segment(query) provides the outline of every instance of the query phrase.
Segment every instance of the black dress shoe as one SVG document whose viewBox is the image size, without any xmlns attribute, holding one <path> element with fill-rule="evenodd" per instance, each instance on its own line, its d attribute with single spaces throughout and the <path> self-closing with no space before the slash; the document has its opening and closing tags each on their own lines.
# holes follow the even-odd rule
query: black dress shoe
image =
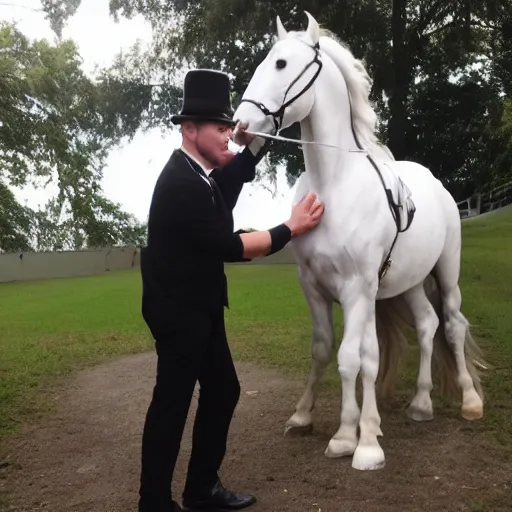
<svg viewBox="0 0 512 512">
<path fill-rule="evenodd" d="M 184 497 L 183 504 L 183 510 L 191 512 L 201 512 L 205 511 L 212 512 L 227 512 L 244 509 L 252 505 L 256 502 L 256 498 L 252 495 L 232 492 L 225 489 L 220 482 L 217 482 L 209 495 L 198 499 L 188 499 Z"/>
</svg>

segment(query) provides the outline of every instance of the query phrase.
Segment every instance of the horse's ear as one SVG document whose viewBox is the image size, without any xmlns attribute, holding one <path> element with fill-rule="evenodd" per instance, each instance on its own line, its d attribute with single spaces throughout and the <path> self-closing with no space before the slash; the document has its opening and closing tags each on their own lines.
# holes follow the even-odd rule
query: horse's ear
<svg viewBox="0 0 512 512">
<path fill-rule="evenodd" d="M 309 12 L 305 11 L 305 13 L 308 19 L 308 25 L 307 32 L 310 37 L 312 41 L 315 46 L 319 41 L 320 33 L 320 29 L 318 23 L 315 19 Z"/>
<path fill-rule="evenodd" d="M 277 31 L 278 39 L 281 40 L 285 39 L 287 35 L 287 32 L 282 23 L 279 16 L 277 16 L 276 19 Z"/>
</svg>

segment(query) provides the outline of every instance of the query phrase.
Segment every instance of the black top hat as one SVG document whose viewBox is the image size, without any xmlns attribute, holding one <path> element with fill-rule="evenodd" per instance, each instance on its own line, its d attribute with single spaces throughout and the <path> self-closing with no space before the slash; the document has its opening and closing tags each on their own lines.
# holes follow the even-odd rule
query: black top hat
<svg viewBox="0 0 512 512">
<path fill-rule="evenodd" d="M 190 70 L 185 77 L 183 95 L 183 103 L 181 113 L 171 117 L 171 121 L 175 124 L 179 124 L 185 120 L 212 121 L 221 122 L 229 124 L 235 124 L 232 119 L 234 113 L 231 107 L 230 84 L 228 75 L 219 71 L 206 69 Z"/>
</svg>

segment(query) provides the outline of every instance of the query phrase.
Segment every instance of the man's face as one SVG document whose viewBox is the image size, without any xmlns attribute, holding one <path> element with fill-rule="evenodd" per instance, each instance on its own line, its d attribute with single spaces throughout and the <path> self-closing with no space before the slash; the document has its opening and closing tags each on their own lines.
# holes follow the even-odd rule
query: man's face
<svg viewBox="0 0 512 512">
<path fill-rule="evenodd" d="M 205 159 L 214 167 L 220 167 L 226 164 L 234 154 L 228 149 L 228 142 L 232 134 L 233 127 L 222 123 L 210 122 L 204 122 L 197 125 L 195 131 L 195 140 L 196 148 L 199 153 Z"/>
</svg>

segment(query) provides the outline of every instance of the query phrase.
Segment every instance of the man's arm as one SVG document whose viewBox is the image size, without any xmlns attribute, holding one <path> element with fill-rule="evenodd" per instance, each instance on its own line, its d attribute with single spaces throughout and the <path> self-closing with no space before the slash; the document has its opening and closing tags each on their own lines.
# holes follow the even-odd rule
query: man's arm
<svg viewBox="0 0 512 512">
<path fill-rule="evenodd" d="M 236 204 L 244 183 L 250 182 L 254 180 L 256 173 L 256 165 L 260 162 L 264 155 L 268 151 L 268 147 L 263 148 L 259 140 L 256 139 L 242 151 L 234 156 L 225 166 L 214 170 L 210 173 L 210 177 L 215 180 L 221 192 L 227 207 L 232 211 Z"/>
<path fill-rule="evenodd" d="M 231 232 L 227 224 L 218 218 L 211 196 L 206 184 L 201 183 L 190 180 L 182 180 L 176 187 L 172 198 L 166 203 L 167 217 L 172 224 L 189 243 L 207 256 L 218 258 L 225 262 L 241 261 L 267 255 L 280 250 L 289 242 L 292 236 L 292 228 L 283 223 L 267 231 L 238 234 Z"/>
</svg>

